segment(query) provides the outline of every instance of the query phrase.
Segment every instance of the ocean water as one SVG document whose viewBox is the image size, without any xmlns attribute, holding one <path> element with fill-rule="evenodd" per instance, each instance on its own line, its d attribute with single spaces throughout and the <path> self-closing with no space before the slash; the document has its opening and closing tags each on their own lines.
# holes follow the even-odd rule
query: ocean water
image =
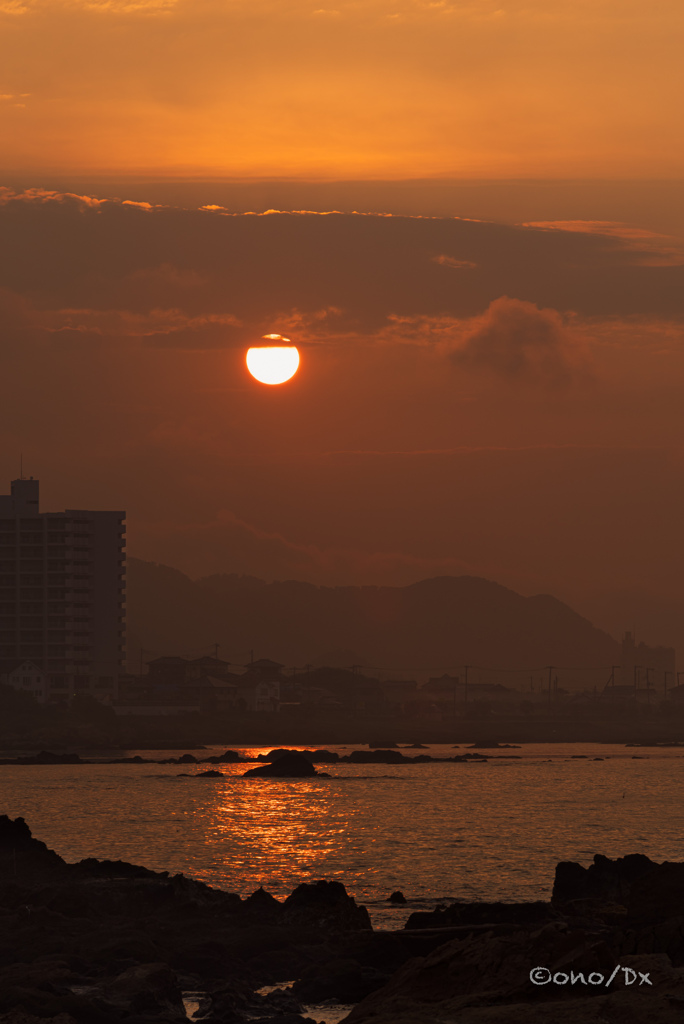
<svg viewBox="0 0 684 1024">
<path fill-rule="evenodd" d="M 34 834 L 70 862 L 89 856 L 124 860 L 173 873 L 179 872 L 245 897 L 261 885 L 278 898 L 286 897 L 298 883 L 323 878 L 341 880 L 357 901 L 368 906 L 375 927 L 401 927 L 409 912 L 453 899 L 521 901 L 550 898 L 556 862 L 570 859 L 587 865 L 596 852 L 613 857 L 638 852 L 657 860 L 684 860 L 684 750 L 589 744 L 530 744 L 514 750 L 500 750 L 486 763 L 317 766 L 332 777 L 295 780 L 242 779 L 248 765 L 223 765 L 221 779 L 194 778 L 205 766 L 148 765 L 0 766 L 0 813 L 25 817 Z M 399 888 L 409 901 L 405 908 L 388 905 L 387 896 Z M 464 751 L 437 745 L 418 752 L 444 756 Z M 177 756 L 181 751 L 140 751 L 143 757 Z M 249 757 L 268 748 L 238 748 Z M 225 748 L 193 751 L 205 758 Z M 352 747 L 330 747 L 344 754 Z"/>
</svg>

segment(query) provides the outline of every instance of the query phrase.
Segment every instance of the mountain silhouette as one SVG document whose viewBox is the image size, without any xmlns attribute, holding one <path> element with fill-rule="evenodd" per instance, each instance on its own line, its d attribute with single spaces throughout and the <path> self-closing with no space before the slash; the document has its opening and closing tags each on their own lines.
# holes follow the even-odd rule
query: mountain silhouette
<svg viewBox="0 0 684 1024">
<path fill-rule="evenodd" d="M 142 647 L 144 661 L 161 654 L 199 653 L 218 643 L 221 658 L 244 665 L 251 657 L 268 657 L 289 667 L 322 663 L 328 652 L 354 652 L 364 666 L 401 671 L 442 670 L 467 664 L 501 668 L 520 668 L 553 665 L 563 667 L 602 667 L 620 662 L 618 642 L 550 594 L 525 597 L 497 583 L 479 577 L 438 577 L 402 587 L 366 586 L 324 587 L 298 581 L 266 582 L 253 577 L 225 574 L 208 576 L 195 581 L 174 568 L 131 558 L 128 575 L 129 652 L 134 666 Z"/>
</svg>

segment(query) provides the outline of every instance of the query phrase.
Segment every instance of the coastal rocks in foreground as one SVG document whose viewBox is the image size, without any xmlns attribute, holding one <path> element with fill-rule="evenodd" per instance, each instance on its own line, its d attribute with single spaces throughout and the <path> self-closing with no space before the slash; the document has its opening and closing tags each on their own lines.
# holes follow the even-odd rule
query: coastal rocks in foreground
<svg viewBox="0 0 684 1024">
<path fill-rule="evenodd" d="M 386 985 L 359 1003 L 345 1020 L 345 1024 L 430 1024 L 439 1020 L 463 1024 L 674 1024 L 681 1021 L 684 1004 L 684 968 L 674 968 L 666 955 L 624 955 L 618 960 L 603 938 L 578 931 L 569 933 L 556 923 L 532 933 L 521 930 L 507 936 L 486 935 L 449 942 L 425 958 L 408 962 Z M 536 987 L 530 980 L 531 966 L 549 964 L 542 976 L 549 981 Z M 620 979 L 605 987 L 616 967 Z M 650 985 L 639 984 L 642 975 L 649 977 Z M 570 985 L 570 971 L 581 979 Z M 624 985 L 624 977 L 630 978 L 630 987 Z"/>
<path fill-rule="evenodd" d="M 676 914 L 684 915 L 684 863 L 655 863 L 644 855 L 635 854 L 613 860 L 600 855 L 595 856 L 592 864 L 587 869 L 573 862 L 560 862 L 557 867 L 552 899 L 557 906 L 571 908 L 579 902 L 590 900 L 614 904 L 618 912 L 626 914 L 630 920 L 643 924 L 659 922 Z M 682 954 L 684 958 L 684 936 L 682 942 Z"/>
<path fill-rule="evenodd" d="M 170 1024 L 186 1020 L 181 993 L 190 990 L 204 993 L 212 1008 L 206 1024 L 234 1024 L 261 1019 L 275 1022 L 299 1021 L 301 1006 L 291 994 L 285 1013 L 286 997 L 261 997 L 259 987 L 298 977 L 310 966 L 349 955 L 360 935 L 374 940 L 367 912 L 350 897 L 341 883 L 325 881 L 301 885 L 283 902 L 262 891 L 245 900 L 188 878 L 125 863 L 90 859 L 71 865 L 32 836 L 26 821 L 0 816 L 0 1024 L 29 1024 L 32 1017 L 54 1024 Z"/>
<path fill-rule="evenodd" d="M 456 904 L 427 913 L 414 913 L 406 923 L 405 930 L 441 929 L 449 940 L 423 959 L 409 961 L 382 987 L 360 1002 L 347 1018 L 348 1024 L 424 1024 L 439 1020 L 470 1024 L 671 1024 L 684 1019 L 684 863 L 657 864 L 638 854 L 614 860 L 597 855 L 589 869 L 567 861 L 557 866 L 552 904 Z"/>
<path fill-rule="evenodd" d="M 684 1016 L 684 864 L 656 864 L 647 858 L 597 859 L 590 868 L 559 864 L 552 903 L 506 904 L 453 904 L 428 914 L 413 914 L 404 930 L 374 933 L 365 908 L 358 906 L 339 881 L 304 883 L 283 901 L 260 889 L 245 899 L 186 878 L 118 861 L 85 860 L 71 865 L 33 837 L 24 820 L 0 817 L 0 1024 L 179 1024 L 186 1019 L 182 993 L 199 993 L 204 1024 L 305 1024 L 305 1004 L 323 1002 L 356 1003 L 347 1024 L 628 1024 L 680 1024 Z M 264 987 L 295 980 L 291 989 L 261 993 Z M 541 985 L 530 974 L 535 968 L 541 970 Z"/>
</svg>

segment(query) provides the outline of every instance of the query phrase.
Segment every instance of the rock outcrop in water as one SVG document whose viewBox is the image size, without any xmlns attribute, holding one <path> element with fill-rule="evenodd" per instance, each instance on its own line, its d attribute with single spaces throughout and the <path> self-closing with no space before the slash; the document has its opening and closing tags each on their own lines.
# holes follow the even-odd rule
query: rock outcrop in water
<svg viewBox="0 0 684 1024">
<path fill-rule="evenodd" d="M 317 776 L 318 773 L 309 759 L 297 752 L 287 752 L 271 762 L 265 763 L 257 768 L 251 769 L 244 773 L 243 777 L 269 777 L 280 778 Z"/>
<path fill-rule="evenodd" d="M 186 1019 L 181 996 L 184 991 L 200 992 L 205 1024 L 302 1024 L 306 1019 L 302 1003 L 330 1000 L 358 1004 L 347 1019 L 350 1024 L 433 1024 L 438 1021 L 478 1024 L 680 1024 L 684 1007 L 684 864 L 656 864 L 645 857 L 597 858 L 589 869 L 560 863 L 551 904 L 456 904 L 431 913 L 413 914 L 404 929 L 394 932 L 373 932 L 365 908 L 357 906 L 340 882 L 303 883 L 283 902 L 260 889 L 246 900 L 187 878 L 117 861 L 86 860 L 70 865 L 33 836 L 24 820 L 0 817 L 0 1024 L 180 1024 Z M 297 979 L 291 990 L 258 995 L 261 986 Z M 535 967 L 547 973 L 540 986 L 529 977 Z"/>
</svg>

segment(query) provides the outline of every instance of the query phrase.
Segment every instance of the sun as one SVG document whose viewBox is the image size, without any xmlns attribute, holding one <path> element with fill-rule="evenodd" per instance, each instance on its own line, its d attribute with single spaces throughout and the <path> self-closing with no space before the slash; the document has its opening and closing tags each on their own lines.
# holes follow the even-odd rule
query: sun
<svg viewBox="0 0 684 1024">
<path fill-rule="evenodd" d="M 283 383 L 292 378 L 299 366 L 300 358 L 298 350 L 294 345 L 290 344 L 289 339 L 278 335 L 266 335 L 263 339 L 267 344 L 252 347 L 247 351 L 246 360 L 247 367 L 251 375 L 259 382 L 270 385 L 275 385 Z"/>
</svg>

